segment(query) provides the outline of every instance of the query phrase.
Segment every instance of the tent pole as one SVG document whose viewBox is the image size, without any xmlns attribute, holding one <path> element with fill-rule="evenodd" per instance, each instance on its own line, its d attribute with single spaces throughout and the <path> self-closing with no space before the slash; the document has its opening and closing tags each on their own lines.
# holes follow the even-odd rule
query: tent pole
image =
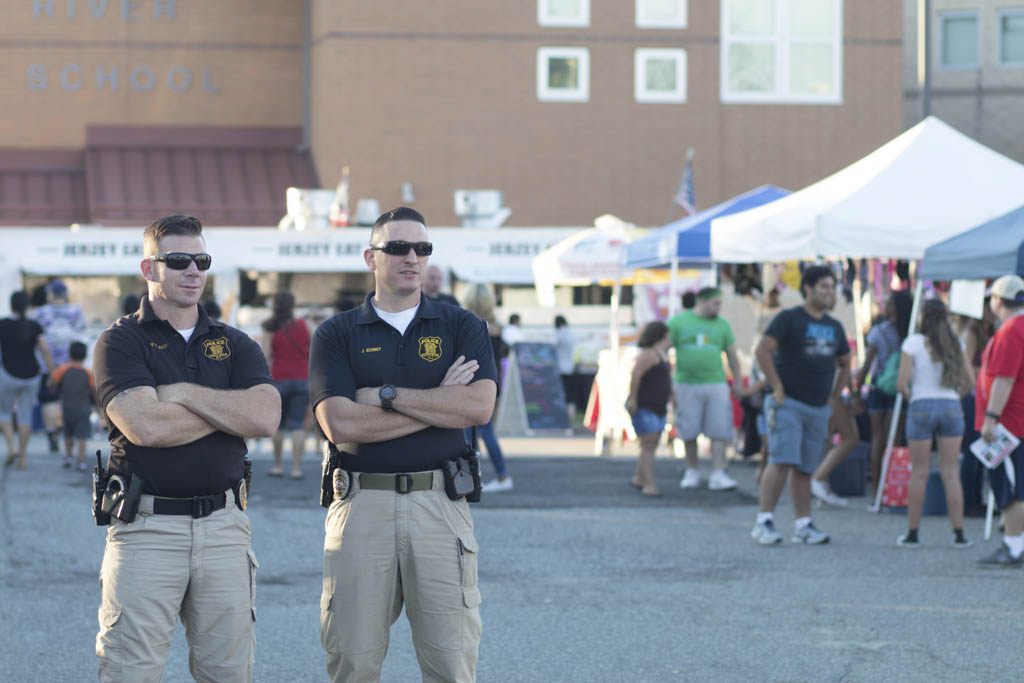
<svg viewBox="0 0 1024 683">
<path fill-rule="evenodd" d="M 677 286 L 678 268 L 679 264 L 678 257 L 678 243 L 673 247 L 673 253 L 671 259 L 669 294 L 668 317 L 670 318 L 674 316 L 678 310 L 678 299 L 679 299 Z M 678 242 L 678 235 L 675 240 Z"/>
<path fill-rule="evenodd" d="M 876 483 L 875 501 L 871 511 L 878 513 L 881 508 L 881 501 L 892 449 L 899 421 L 903 400 L 902 393 L 897 393 L 894 406 L 881 469 L 879 479 Z M 923 288 L 923 282 L 919 277 L 916 282 L 911 317 L 911 324 L 908 335 L 916 329 Z"/>
</svg>

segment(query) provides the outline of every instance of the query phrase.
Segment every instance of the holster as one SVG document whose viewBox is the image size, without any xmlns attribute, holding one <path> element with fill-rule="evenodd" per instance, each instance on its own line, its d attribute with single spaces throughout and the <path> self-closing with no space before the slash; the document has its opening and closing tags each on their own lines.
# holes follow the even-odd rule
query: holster
<svg viewBox="0 0 1024 683">
<path fill-rule="evenodd" d="M 126 523 L 132 523 L 136 518 L 142 493 L 145 487 L 145 483 L 138 475 L 132 475 L 110 474 L 102 497 L 101 512 L 109 517 L 114 517 Z"/>
<path fill-rule="evenodd" d="M 335 445 L 326 441 L 323 450 L 321 489 L 320 505 L 326 509 L 336 500 L 343 500 L 347 498 L 352 489 L 351 482 L 351 474 L 342 465 L 342 453 L 338 451 Z"/>
<path fill-rule="evenodd" d="M 441 468 L 444 478 L 446 495 L 452 500 L 466 498 L 467 502 L 479 502 L 481 494 L 481 487 L 479 469 L 479 453 L 476 447 L 476 429 L 474 426 L 472 443 L 468 444 L 463 453 L 442 463 Z"/>
</svg>

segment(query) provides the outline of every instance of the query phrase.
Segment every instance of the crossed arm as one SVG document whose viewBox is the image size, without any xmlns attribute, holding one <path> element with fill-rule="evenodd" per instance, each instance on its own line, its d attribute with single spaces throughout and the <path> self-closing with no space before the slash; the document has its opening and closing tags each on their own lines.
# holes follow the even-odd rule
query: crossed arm
<svg viewBox="0 0 1024 683">
<path fill-rule="evenodd" d="M 415 389 L 399 387 L 392 405 L 395 412 L 391 413 L 382 411 L 379 396 L 379 387 L 365 387 L 357 390 L 354 400 L 339 396 L 329 397 L 315 406 L 317 419 L 332 443 L 372 443 L 398 438 L 432 426 L 446 428 L 461 428 L 488 423 L 492 413 L 496 394 L 496 385 L 492 380 L 471 381 L 479 366 L 478 362 L 459 356 L 447 372 L 440 385 L 433 389 Z"/>
<path fill-rule="evenodd" d="M 272 436 L 277 428 L 280 417 L 280 394 L 268 383 L 241 390 L 218 390 L 195 384 L 182 382 L 153 388 L 146 386 L 136 387 L 120 392 L 107 405 L 106 412 L 111 420 L 131 443 L 145 447 L 171 447 L 187 444 L 218 431 L 245 437 Z"/>
</svg>

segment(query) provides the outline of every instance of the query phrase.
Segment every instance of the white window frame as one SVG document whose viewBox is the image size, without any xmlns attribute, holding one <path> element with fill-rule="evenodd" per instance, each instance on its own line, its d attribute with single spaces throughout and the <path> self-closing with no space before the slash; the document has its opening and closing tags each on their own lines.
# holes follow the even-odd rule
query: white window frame
<svg viewBox="0 0 1024 683">
<path fill-rule="evenodd" d="M 687 56 L 685 50 L 671 48 L 639 48 L 635 50 L 634 63 L 634 94 L 637 102 L 673 103 L 686 102 L 687 98 Z M 646 90 L 646 60 L 653 57 L 662 59 L 671 58 L 676 62 L 676 68 L 677 80 L 675 89 L 671 92 L 655 91 Z"/>
<path fill-rule="evenodd" d="M 649 17 L 645 10 L 646 4 L 646 0 L 635 0 L 635 19 L 637 28 L 652 29 L 679 29 L 686 28 L 688 24 L 688 0 L 676 0 L 677 6 L 677 13 L 675 17 L 670 19 L 660 19 Z"/>
<path fill-rule="evenodd" d="M 1002 61 L 1003 32 L 1002 29 L 1003 18 L 1007 16 L 1024 16 L 1024 7 L 1019 8 L 1008 8 L 997 11 L 997 34 L 996 61 L 999 67 L 1004 68 L 1024 68 L 1024 61 L 1008 62 Z"/>
<path fill-rule="evenodd" d="M 590 25 L 590 0 L 580 0 L 582 6 L 580 16 L 575 18 L 568 18 L 552 16 L 550 10 L 550 0 L 537 0 L 537 18 L 539 26 L 548 27 L 586 27 Z"/>
<path fill-rule="evenodd" d="M 959 71 L 971 71 L 980 68 L 982 46 L 981 39 L 981 20 L 980 13 L 976 10 L 966 10 L 962 11 L 945 11 L 939 13 L 938 37 L 937 68 L 942 71 L 954 72 Z M 975 18 L 977 37 L 977 56 L 974 64 L 967 66 L 947 66 L 943 64 L 944 33 L 943 24 L 946 19 L 969 18 Z"/>
<path fill-rule="evenodd" d="M 540 101 L 553 102 L 589 102 L 589 49 L 577 47 L 540 47 L 537 52 L 537 96 Z M 578 60 L 579 67 L 578 76 L 578 87 L 573 90 L 548 87 L 548 61 L 552 58 L 574 58 Z"/>
<path fill-rule="evenodd" d="M 721 0 L 720 35 L 720 98 L 723 103 L 738 104 L 768 103 L 791 104 L 813 104 L 830 105 L 843 103 L 843 0 L 834 0 L 834 23 L 832 40 L 798 38 L 790 39 L 788 16 L 789 0 L 776 0 L 776 34 L 770 37 L 752 36 L 732 36 L 728 29 L 728 7 L 730 0 Z M 776 59 L 776 75 L 775 90 L 768 92 L 733 92 L 728 90 L 728 50 L 732 43 L 760 43 L 773 45 Z M 833 48 L 833 74 L 834 92 L 826 95 L 815 95 L 803 93 L 795 94 L 789 92 L 789 47 L 794 44 L 831 44 Z"/>
</svg>

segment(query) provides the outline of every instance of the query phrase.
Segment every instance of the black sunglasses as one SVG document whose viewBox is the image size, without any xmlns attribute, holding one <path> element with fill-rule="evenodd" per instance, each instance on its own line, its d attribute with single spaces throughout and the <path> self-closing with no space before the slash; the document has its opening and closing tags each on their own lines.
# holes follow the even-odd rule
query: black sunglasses
<svg viewBox="0 0 1024 683">
<path fill-rule="evenodd" d="M 208 270 L 212 264 L 212 256 L 207 253 L 203 253 L 191 254 L 179 252 L 171 252 L 173 253 L 159 254 L 149 257 L 148 260 L 153 261 L 164 262 L 168 268 L 175 270 L 186 270 L 193 261 L 194 261 L 198 270 L 203 271 Z"/>
<path fill-rule="evenodd" d="M 417 256 L 428 256 L 432 254 L 433 246 L 431 242 L 410 242 L 402 240 L 392 240 L 386 242 L 370 245 L 370 250 L 378 250 L 390 255 L 407 255 L 410 249 L 414 250 Z"/>
</svg>

